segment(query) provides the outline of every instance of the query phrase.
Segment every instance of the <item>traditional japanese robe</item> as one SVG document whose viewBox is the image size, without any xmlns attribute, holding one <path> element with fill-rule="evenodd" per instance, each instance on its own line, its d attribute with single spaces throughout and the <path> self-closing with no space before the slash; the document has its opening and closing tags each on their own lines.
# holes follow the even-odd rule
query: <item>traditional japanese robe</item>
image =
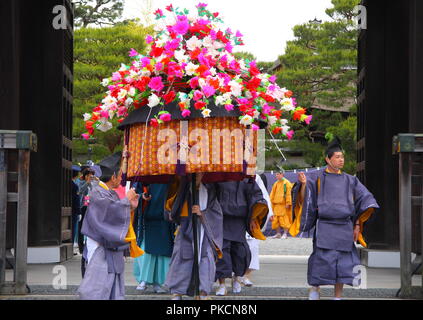
<svg viewBox="0 0 423 320">
<path fill-rule="evenodd" d="M 361 264 L 353 239 L 353 227 L 357 220 L 363 230 L 364 223 L 379 206 L 373 196 L 356 177 L 341 172 L 337 174 L 327 172 L 325 168 L 308 174 L 303 202 L 299 198 L 299 192 L 301 184 L 297 183 L 293 189 L 293 199 L 295 219 L 290 229 L 291 236 L 295 236 L 308 231 L 315 225 L 313 241 L 313 251 L 308 262 L 308 282 L 311 286 L 328 285 L 339 283 L 353 285 L 353 281 L 357 274 L 353 272 L 354 266 Z M 362 245 L 367 246 L 361 234 L 358 239 Z"/>
<path fill-rule="evenodd" d="M 136 224 L 134 228 L 136 232 L 138 245 L 145 251 L 145 254 L 134 260 L 134 271 L 133 273 L 139 284 L 143 281 L 149 284 L 155 284 L 162 285 L 165 281 L 168 270 L 173 249 L 175 228 L 173 223 L 166 221 L 164 217 L 164 206 L 168 190 L 168 184 L 150 184 L 148 190 L 152 197 L 151 201 L 141 201 L 137 209 Z M 138 195 L 144 192 L 143 186 L 139 183 L 136 188 Z"/>
<path fill-rule="evenodd" d="M 266 239 L 261 230 L 265 223 L 268 212 L 268 208 L 267 203 L 260 188 L 255 180 L 244 179 L 243 181 L 234 181 L 219 183 L 217 184 L 218 194 L 218 200 L 222 208 L 223 216 L 223 258 L 217 262 L 217 266 L 216 279 L 223 278 L 232 278 L 232 271 L 237 276 L 243 276 L 250 265 L 251 257 L 251 253 L 245 236 L 246 232 L 250 233 L 252 237 L 262 240 Z M 255 219 L 260 227 L 250 232 L 250 222 Z"/>
<path fill-rule="evenodd" d="M 109 189 L 104 183 L 100 182 L 90 193 L 90 203 L 83 224 L 81 232 L 87 237 L 87 242 L 86 255 L 88 263 L 85 275 L 78 290 L 79 298 L 85 300 L 123 300 L 125 295 L 124 274 L 124 254 L 129 255 L 130 244 L 130 240 L 135 240 L 135 237 L 127 238 L 132 234 L 127 230 L 130 230 L 131 215 L 130 208 L 130 203 L 127 198 L 119 199 L 118 194 L 114 191 Z"/>
<path fill-rule="evenodd" d="M 287 179 L 283 178 L 282 180 L 276 181 L 272 188 L 270 199 L 272 203 L 272 207 L 274 216 L 274 219 L 272 223 L 272 229 L 282 228 L 285 229 L 289 229 L 292 223 L 292 215 L 291 213 L 292 207 L 291 193 L 292 185 Z M 288 208 L 285 207 L 288 206 Z"/>
<path fill-rule="evenodd" d="M 192 214 L 191 211 L 192 206 L 190 192 L 191 194 L 191 183 L 186 177 L 182 177 L 179 182 L 177 179 L 174 184 L 170 187 L 165 208 L 165 215 L 172 221 L 179 224 L 176 237 L 168 274 L 165 283 L 172 294 L 193 295 L 193 293 L 188 291 L 191 282 L 194 258 Z M 212 290 L 215 275 L 216 265 L 216 260 L 222 257 L 223 227 L 223 217 L 221 208 L 216 196 L 216 184 L 201 184 L 199 192 L 199 204 L 203 215 L 198 219 L 199 225 L 198 231 L 199 245 L 199 289 L 209 294 Z"/>
</svg>

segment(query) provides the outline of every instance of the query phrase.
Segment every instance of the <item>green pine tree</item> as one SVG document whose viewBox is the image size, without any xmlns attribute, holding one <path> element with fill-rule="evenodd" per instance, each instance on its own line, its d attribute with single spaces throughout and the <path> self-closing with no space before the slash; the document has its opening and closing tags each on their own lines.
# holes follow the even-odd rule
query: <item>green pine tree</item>
<svg viewBox="0 0 423 320">
<path fill-rule="evenodd" d="M 122 132 L 115 129 L 109 131 L 105 133 L 97 132 L 91 146 L 88 142 L 81 138 L 81 134 L 86 132 L 83 114 L 87 112 L 91 112 L 93 108 L 100 104 L 106 93 L 107 89 L 101 85 L 103 79 L 111 76 L 113 72 L 119 69 L 122 63 L 130 64 L 131 59 L 128 55 L 131 48 L 145 54 L 146 48 L 145 37 L 153 30 L 131 22 L 126 25 L 120 25 L 104 28 L 84 28 L 75 31 L 74 68 L 74 102 L 73 125 L 73 139 L 74 143 L 73 156 L 75 162 L 85 162 L 89 154 L 88 147 L 92 148 L 92 160 L 97 161 L 120 148 L 122 143 Z M 116 120 L 113 120 L 114 128 L 118 125 Z"/>
<path fill-rule="evenodd" d="M 348 138 L 344 147 L 348 155 L 345 168 L 348 173 L 355 173 L 355 134 L 351 137 L 346 135 L 354 131 L 356 126 L 355 109 L 355 99 L 357 70 L 357 40 L 358 32 L 355 25 L 353 8 L 359 4 L 360 0 L 332 0 L 333 8 L 327 9 L 325 13 L 331 17 L 332 21 L 320 23 L 310 22 L 293 27 L 295 39 L 287 43 L 285 54 L 279 57 L 282 65 L 281 70 L 277 73 L 279 85 L 286 87 L 293 91 L 299 106 L 307 108 L 314 106 L 322 108 L 329 108 L 336 111 L 329 111 L 318 109 L 308 109 L 313 116 L 313 120 L 310 126 L 296 124 L 292 126 L 296 132 L 294 140 L 285 144 L 291 149 L 302 150 L 308 163 L 313 166 L 320 166 L 325 164 L 323 154 L 325 147 L 324 143 L 316 142 L 316 136 L 324 137 L 329 131 L 341 137 Z M 344 110 L 346 106 L 351 106 L 350 113 L 336 112 L 340 107 Z"/>
</svg>

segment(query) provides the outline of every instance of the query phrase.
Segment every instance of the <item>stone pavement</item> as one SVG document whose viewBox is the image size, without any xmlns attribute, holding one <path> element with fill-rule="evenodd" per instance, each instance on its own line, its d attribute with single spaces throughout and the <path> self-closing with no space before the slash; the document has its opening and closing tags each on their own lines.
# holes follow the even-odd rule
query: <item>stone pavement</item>
<svg viewBox="0 0 423 320">
<path fill-rule="evenodd" d="M 287 238 L 289 239 L 268 239 L 260 242 L 260 270 L 253 272 L 251 278 L 255 286 L 249 288 L 244 287 L 241 294 L 233 295 L 230 288 L 231 284 L 227 281 L 229 295 L 225 297 L 213 297 L 213 299 L 267 299 L 304 299 L 308 296 L 307 273 L 307 259 L 312 250 L 311 239 Z M 76 299 L 75 292 L 81 281 L 80 263 L 81 255 L 76 255 L 73 259 L 59 264 L 37 264 L 28 266 L 28 283 L 32 293 L 24 299 Z M 400 270 L 387 268 L 365 268 L 367 289 L 357 289 L 346 286 L 344 296 L 349 299 L 395 299 L 397 291 L 400 287 Z M 133 266 L 132 258 L 128 258 L 126 262 L 125 276 L 127 299 L 170 299 L 168 294 L 159 295 L 152 292 L 150 287 L 143 294 L 134 289 L 137 284 L 132 274 Z M 57 290 L 53 288 L 54 278 L 58 276 L 58 271 L 62 275 L 65 270 L 68 288 Z M 333 294 L 333 286 L 322 287 L 322 298 L 330 298 Z M 413 276 L 413 285 L 421 286 L 421 276 Z M 8 269 L 6 280 L 10 281 L 13 273 Z M 0 299 L 14 299 L 19 297 L 0 296 Z"/>
</svg>

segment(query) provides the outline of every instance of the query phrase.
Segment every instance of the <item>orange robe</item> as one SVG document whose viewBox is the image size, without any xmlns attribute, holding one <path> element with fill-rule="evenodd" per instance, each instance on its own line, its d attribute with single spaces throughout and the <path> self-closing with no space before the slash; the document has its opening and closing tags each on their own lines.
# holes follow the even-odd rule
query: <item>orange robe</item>
<svg viewBox="0 0 423 320">
<path fill-rule="evenodd" d="M 292 206 L 292 202 L 291 193 L 292 185 L 287 179 L 283 178 L 282 180 L 278 181 L 273 185 L 272 190 L 270 195 L 270 199 L 272 206 L 274 216 L 272 224 L 272 229 L 282 228 L 285 229 L 289 229 L 292 224 L 292 216 L 291 212 Z"/>
</svg>

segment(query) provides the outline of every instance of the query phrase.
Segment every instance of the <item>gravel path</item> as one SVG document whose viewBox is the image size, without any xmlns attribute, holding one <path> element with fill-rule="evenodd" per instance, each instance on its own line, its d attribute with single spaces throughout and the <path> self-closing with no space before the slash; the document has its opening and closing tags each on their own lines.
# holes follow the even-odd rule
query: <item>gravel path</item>
<svg viewBox="0 0 423 320">
<path fill-rule="evenodd" d="M 269 238 L 263 241 L 259 241 L 259 255 L 310 255 L 312 252 L 312 238 L 298 238 L 276 239 L 269 239 Z"/>
</svg>

